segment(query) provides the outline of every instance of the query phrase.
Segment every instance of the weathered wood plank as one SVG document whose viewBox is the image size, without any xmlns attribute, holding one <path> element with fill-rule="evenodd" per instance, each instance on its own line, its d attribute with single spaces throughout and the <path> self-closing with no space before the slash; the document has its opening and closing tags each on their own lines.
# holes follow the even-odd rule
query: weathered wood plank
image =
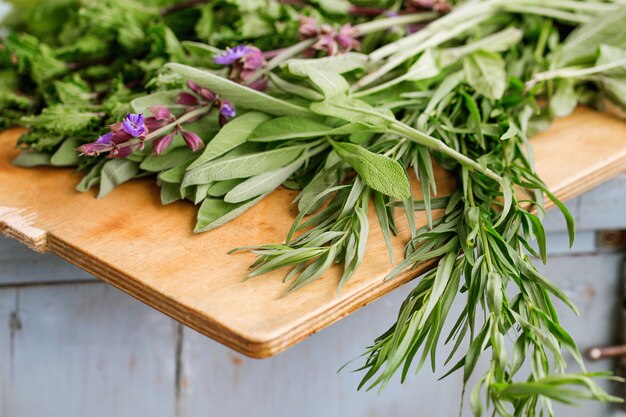
<svg viewBox="0 0 626 417">
<path fill-rule="evenodd" d="M 457 416 L 459 409 L 459 400 L 462 389 L 462 375 L 456 375 L 442 381 L 436 381 L 441 372 L 433 374 L 427 365 L 419 375 L 411 374 L 403 385 L 396 378 L 379 396 L 376 391 L 356 392 L 362 374 L 352 372 L 362 362 L 356 361 L 338 373 L 341 366 L 362 353 L 375 337 L 393 323 L 397 314 L 397 309 L 408 293 L 408 288 L 400 288 L 279 355 L 262 361 L 251 359 L 226 348 L 186 327 L 183 342 L 183 388 L 181 392 L 181 416 L 186 417 L 209 415 L 300 417 L 391 416 L 397 417 L 434 416 Z M 441 358 L 445 359 L 446 354 L 441 352 Z"/>
<path fill-rule="evenodd" d="M 552 257 L 546 266 L 540 266 L 540 272 L 551 278 L 573 301 L 580 311 L 580 318 L 560 303 L 556 304 L 563 327 L 569 331 L 583 353 L 592 347 L 613 345 L 619 342 L 619 337 L 622 303 L 622 272 L 624 253 L 608 254 L 599 253 L 583 256 L 570 256 Z M 576 407 L 555 406 L 555 415 L 574 417 L 615 417 L 624 416 L 618 404 L 606 405 L 595 402 L 582 402 Z M 612 371 L 616 368 L 613 359 L 595 362 L 586 362 L 588 372 Z M 602 386 L 616 395 L 622 395 L 620 384 L 608 382 L 601 382 Z M 573 359 L 568 358 L 568 371 L 575 372 L 579 371 Z"/>
<path fill-rule="evenodd" d="M 576 226 L 578 231 L 585 231 L 609 229 L 622 229 L 626 228 L 626 175 L 623 174 L 604 184 L 601 184 L 578 197 L 565 203 L 576 221 Z M 547 214 L 544 225 L 547 231 L 552 232 L 559 232 L 566 231 L 566 225 L 560 213 L 553 211 Z"/>
<path fill-rule="evenodd" d="M 125 294 L 102 283 L 70 285 L 34 286 L 15 289 L 0 289 L 0 380 L 1 388 L 0 405 L 1 415 L 26 417 L 55 416 L 71 417 L 100 416 L 132 417 L 139 416 L 172 416 L 175 408 L 175 330 L 178 324 L 141 303 L 134 302 Z M 7 307 L 13 312 L 12 327 L 8 326 Z"/>
<path fill-rule="evenodd" d="M 0 237 L 0 286 L 34 284 L 41 283 L 94 280 L 93 276 L 71 264 L 52 254 L 37 255 L 20 243 L 16 241 Z"/>
<path fill-rule="evenodd" d="M 16 153 L 13 146 L 17 131 L 0 135 L 0 207 L 4 207 L 4 232 L 24 241 L 39 250 L 49 250 L 210 337 L 251 356 L 264 357 L 280 352 L 406 282 L 425 270 L 429 264 L 386 282 L 381 279 L 390 267 L 387 257 L 379 255 L 387 251 L 372 210 L 370 214 L 373 225 L 363 266 L 341 294 L 336 295 L 336 285 L 340 272 L 336 267 L 325 277 L 293 295 L 281 298 L 284 288 L 282 271 L 242 283 L 248 265 L 254 260 L 249 254 L 227 255 L 226 250 L 244 245 L 282 241 L 294 217 L 293 192 L 280 189 L 236 221 L 209 233 L 194 236 L 191 232 L 195 208 L 185 203 L 162 207 L 159 203 L 158 193 L 150 180 L 126 184 L 104 200 L 95 200 L 91 194 L 78 194 L 73 189 L 80 175 L 64 170 L 14 168 L 9 163 Z M 550 130 L 533 139 L 538 158 L 537 169 L 554 192 L 564 199 L 573 197 L 622 171 L 626 160 L 626 123 L 608 116 L 581 109 L 571 117 L 557 121 Z M 454 188 L 454 181 L 440 171 L 439 184 L 442 195 Z M 394 242 L 399 254 L 408 235 L 407 226 L 400 224 L 400 238 Z M 426 224 L 425 213 L 416 213 L 417 224 Z"/>
</svg>

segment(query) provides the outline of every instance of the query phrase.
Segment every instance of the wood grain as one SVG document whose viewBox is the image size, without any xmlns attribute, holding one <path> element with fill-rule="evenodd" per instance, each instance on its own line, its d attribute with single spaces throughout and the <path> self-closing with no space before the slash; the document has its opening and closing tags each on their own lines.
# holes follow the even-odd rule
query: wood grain
<svg viewBox="0 0 626 417">
<path fill-rule="evenodd" d="M 0 216 L 0 230 L 42 252 L 53 252 L 181 322 L 230 347 L 252 357 L 266 357 L 278 353 L 419 275 L 432 265 L 426 264 L 391 281 L 384 282 L 382 278 L 391 267 L 374 213 L 370 212 L 372 227 L 364 264 L 340 294 L 335 293 L 340 270 L 334 269 L 322 279 L 287 297 L 281 297 L 285 289 L 282 271 L 243 282 L 248 267 L 254 258 L 249 254 L 226 255 L 229 249 L 245 245 L 278 242 L 283 239 L 296 213 L 291 203 L 296 193 L 285 190 L 278 190 L 234 222 L 211 232 L 199 235 L 192 234 L 196 208 L 187 203 L 160 206 L 158 191 L 150 179 L 125 184 L 103 200 L 97 200 L 92 193 L 81 194 L 73 190 L 81 175 L 64 169 L 24 169 L 11 166 L 11 161 L 17 153 L 14 144 L 19 131 L 13 130 L 0 135 L 0 208 L 11 215 L 11 222 Z M 570 198 L 614 176 L 626 168 L 626 122 L 581 108 L 574 115 L 557 121 L 552 128 L 533 139 L 537 160 L 537 169 L 554 193 L 563 198 Z M 438 172 L 440 195 L 444 195 L 454 187 L 454 180 L 443 172 Z M 399 238 L 395 240 L 396 252 L 400 253 L 408 235 L 406 225 L 400 224 Z M 417 212 L 417 224 L 425 224 L 425 213 Z"/>
</svg>

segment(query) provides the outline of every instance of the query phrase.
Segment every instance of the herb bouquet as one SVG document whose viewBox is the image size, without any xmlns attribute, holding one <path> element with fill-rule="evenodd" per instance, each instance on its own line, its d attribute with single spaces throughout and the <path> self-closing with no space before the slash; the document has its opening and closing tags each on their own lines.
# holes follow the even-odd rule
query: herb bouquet
<svg viewBox="0 0 626 417">
<path fill-rule="evenodd" d="M 415 0 L 329 1 L 217 0 L 211 1 L 55 0 L 33 8 L 18 5 L 6 23 L 9 33 L 0 45 L 0 126 L 19 124 L 29 128 L 17 144 L 25 150 L 14 163 L 25 166 L 75 166 L 87 173 L 77 188 L 82 192 L 97 186 L 101 198 L 118 185 L 139 176 L 153 175 L 160 187 L 162 204 L 184 199 L 199 206 L 196 233 L 211 230 L 235 218 L 280 186 L 300 190 L 297 200 L 299 214 L 284 243 L 244 248 L 258 255 L 251 277 L 284 268 L 291 291 L 320 278 L 334 263 L 343 266 L 339 289 L 353 276 L 361 262 L 369 231 L 368 207 L 373 204 L 391 256 L 398 208 L 405 215 L 412 232 L 402 260 L 389 272 L 387 279 L 426 260 L 437 261 L 435 269 L 421 277 L 401 308 L 396 323 L 366 350 L 361 387 L 382 387 L 399 371 L 404 379 L 412 368 L 420 368 L 430 356 L 433 366 L 440 341 L 453 345 L 448 373 L 462 372 L 467 383 L 482 355 L 491 357 L 486 371 L 468 397 L 476 416 L 486 410 L 501 416 L 552 415 L 551 400 L 570 403 L 578 399 L 618 401 L 600 389 L 594 380 L 611 376 L 587 373 L 574 341 L 560 325 L 553 303 L 555 296 L 576 311 L 569 299 L 534 267 L 532 257 L 546 261 L 546 236 L 540 219 L 546 196 L 563 212 L 573 242 L 574 222 L 564 206 L 552 195 L 535 171 L 529 136 L 548 125 L 552 118 L 570 113 L 579 103 L 601 107 L 609 101 L 626 108 L 626 2 L 622 0 Z M 458 176 L 458 189 L 451 196 L 436 196 L 433 161 Z M 407 172 L 415 172 L 425 199 L 414 201 Z M 583 373 L 565 374 L 564 350 L 578 361 Z M 414 210 L 426 210 L 429 226 L 416 228 Z M 458 317 L 448 317 L 457 296 L 465 305 Z M 432 209 L 444 209 L 443 218 L 433 218 Z M 453 323 L 450 334 L 443 333 L 445 323 Z"/>
</svg>

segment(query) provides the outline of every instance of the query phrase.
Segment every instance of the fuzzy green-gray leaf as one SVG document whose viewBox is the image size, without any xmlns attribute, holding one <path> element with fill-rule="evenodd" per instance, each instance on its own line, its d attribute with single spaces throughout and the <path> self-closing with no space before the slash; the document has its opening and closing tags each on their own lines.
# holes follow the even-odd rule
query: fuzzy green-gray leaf
<svg viewBox="0 0 626 417">
<path fill-rule="evenodd" d="M 399 162 L 389 157 L 371 152 L 365 149 L 360 146 L 349 143 L 337 142 L 331 142 L 339 157 L 351 166 L 369 187 L 386 195 L 403 200 L 409 198 L 411 194 L 409 181 L 405 170 Z"/>
</svg>

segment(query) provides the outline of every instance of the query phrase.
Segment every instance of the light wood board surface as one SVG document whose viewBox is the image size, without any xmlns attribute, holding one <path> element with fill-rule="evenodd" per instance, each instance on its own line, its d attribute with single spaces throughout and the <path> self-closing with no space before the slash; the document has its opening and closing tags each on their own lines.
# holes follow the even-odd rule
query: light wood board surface
<svg viewBox="0 0 626 417">
<path fill-rule="evenodd" d="M 93 193 L 78 194 L 74 188 L 82 175 L 66 169 L 28 169 L 13 167 L 10 163 L 17 153 L 14 147 L 19 129 L 0 134 L 0 230 L 40 252 L 50 251 L 200 332 L 236 350 L 253 357 L 267 357 L 278 353 L 419 275 L 429 268 L 429 263 L 386 283 L 382 278 L 391 267 L 374 212 L 370 211 L 371 229 L 364 263 L 341 293 L 337 294 L 336 285 L 340 272 L 337 268 L 318 281 L 284 298 L 283 270 L 243 282 L 248 267 L 255 258 L 249 254 L 228 255 L 226 251 L 242 245 L 282 242 L 296 214 L 292 201 L 297 193 L 281 189 L 274 193 L 235 221 L 214 231 L 198 235 L 192 233 L 196 210 L 190 202 L 160 206 L 158 190 L 151 179 L 127 183 L 102 200 L 96 199 Z M 626 170 L 626 123 L 610 116 L 580 108 L 573 116 L 558 120 L 549 130 L 533 138 L 537 159 L 537 170 L 556 195 L 565 199 L 573 197 Z M 446 195 L 454 186 L 454 179 L 440 171 L 438 186 L 441 195 Z M 408 235 L 407 225 L 400 223 L 400 235 L 395 241 L 396 252 L 401 254 Z M 426 224 L 425 214 L 416 212 L 417 224 Z"/>
</svg>

